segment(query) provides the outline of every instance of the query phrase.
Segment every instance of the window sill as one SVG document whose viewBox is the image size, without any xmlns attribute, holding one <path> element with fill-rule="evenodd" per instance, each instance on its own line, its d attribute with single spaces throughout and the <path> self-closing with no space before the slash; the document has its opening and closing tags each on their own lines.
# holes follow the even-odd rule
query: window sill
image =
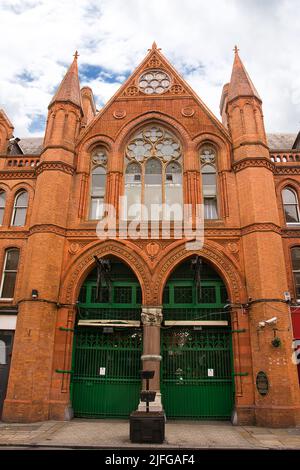
<svg viewBox="0 0 300 470">
<path fill-rule="evenodd" d="M 0 303 L 11 303 L 13 302 L 13 298 L 0 298 Z"/>
</svg>

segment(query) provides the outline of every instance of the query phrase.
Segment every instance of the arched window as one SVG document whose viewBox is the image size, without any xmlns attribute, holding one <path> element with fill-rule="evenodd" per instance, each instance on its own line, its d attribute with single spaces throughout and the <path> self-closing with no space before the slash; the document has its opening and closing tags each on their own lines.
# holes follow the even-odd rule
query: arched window
<svg viewBox="0 0 300 470">
<path fill-rule="evenodd" d="M 103 147 L 99 147 L 94 150 L 92 157 L 91 185 L 90 208 L 89 218 L 93 220 L 98 220 L 102 218 L 104 214 L 104 203 L 105 195 L 106 177 L 107 155 L 106 151 Z"/>
<path fill-rule="evenodd" d="M 299 223 L 300 220 L 299 215 L 299 208 L 297 195 L 295 191 L 290 188 L 285 188 L 282 192 L 283 205 L 284 209 L 286 223 Z"/>
<path fill-rule="evenodd" d="M 3 223 L 3 220 L 5 207 L 6 195 L 5 191 L 0 190 L 0 225 L 4 224 Z"/>
<path fill-rule="evenodd" d="M 168 211 L 163 211 L 163 205 L 168 206 L 175 203 L 183 205 L 182 174 L 182 152 L 180 144 L 178 140 L 172 133 L 160 126 L 156 125 L 149 125 L 136 133 L 129 142 L 126 148 L 125 155 L 125 194 L 127 198 L 128 217 L 133 216 L 133 211 L 130 211 L 130 205 L 139 203 L 144 205 L 147 209 L 149 218 L 156 220 L 162 218 Z"/>
<path fill-rule="evenodd" d="M 201 163 L 202 185 L 203 198 L 204 210 L 204 219 L 218 219 L 217 198 L 217 175 L 216 168 L 215 164 L 216 158 L 215 150 L 210 146 L 206 146 L 201 149 L 200 154 Z"/>
<path fill-rule="evenodd" d="M 21 226 L 25 225 L 27 209 L 28 205 L 28 195 L 27 191 L 23 190 L 19 192 L 18 192 L 15 198 L 14 205 L 12 220 L 11 225 L 14 226 Z"/>
<path fill-rule="evenodd" d="M 300 247 L 293 247 L 291 251 L 292 262 L 293 278 L 294 278 L 295 294 L 297 299 L 300 299 Z"/>
<path fill-rule="evenodd" d="M 6 250 L 5 256 L 4 265 L 2 276 L 0 294 L 0 298 L 9 299 L 13 299 L 14 295 L 15 286 L 18 267 L 19 259 L 19 249 L 13 248 Z"/>
</svg>

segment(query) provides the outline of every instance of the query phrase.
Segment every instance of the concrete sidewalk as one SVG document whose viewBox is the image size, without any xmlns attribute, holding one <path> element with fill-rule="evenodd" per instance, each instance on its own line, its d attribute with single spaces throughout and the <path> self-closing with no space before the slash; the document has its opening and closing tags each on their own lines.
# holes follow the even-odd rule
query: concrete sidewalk
<svg viewBox="0 0 300 470">
<path fill-rule="evenodd" d="M 215 448 L 222 449 L 300 449 L 300 427 L 285 429 L 275 429 L 244 426 L 233 426 L 227 422 L 175 421 L 167 421 L 166 426 L 166 441 L 162 444 L 132 444 L 129 439 L 129 422 L 125 420 L 97 420 L 76 419 L 67 422 L 51 421 L 29 424 L 9 424 L 0 422 L 0 448 L 29 446 L 47 448 L 93 448 L 120 449 L 128 448 L 149 449 L 153 448 L 158 449 L 178 448 L 207 449 Z"/>
</svg>

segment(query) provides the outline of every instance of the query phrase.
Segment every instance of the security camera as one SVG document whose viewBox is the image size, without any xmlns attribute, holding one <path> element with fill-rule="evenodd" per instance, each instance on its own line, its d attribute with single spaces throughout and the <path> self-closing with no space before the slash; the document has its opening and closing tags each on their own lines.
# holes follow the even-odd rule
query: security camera
<svg viewBox="0 0 300 470">
<path fill-rule="evenodd" d="M 277 323 L 277 317 L 272 317 L 271 319 L 264 321 L 260 321 L 258 324 L 259 328 L 263 328 L 267 325 L 273 325 Z"/>
<path fill-rule="evenodd" d="M 277 322 L 277 317 L 273 317 L 270 319 L 265 321 L 266 324 L 271 325 L 276 324 Z"/>
</svg>

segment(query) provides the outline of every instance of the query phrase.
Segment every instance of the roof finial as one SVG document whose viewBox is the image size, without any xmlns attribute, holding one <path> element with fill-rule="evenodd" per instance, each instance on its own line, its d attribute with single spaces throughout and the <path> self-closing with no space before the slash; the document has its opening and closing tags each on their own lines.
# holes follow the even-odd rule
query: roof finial
<svg viewBox="0 0 300 470">
<path fill-rule="evenodd" d="M 237 54 L 239 50 L 237 46 L 238 45 L 235 45 L 233 50 L 235 53 L 236 54 Z"/>
<path fill-rule="evenodd" d="M 76 61 L 79 56 L 79 54 L 77 50 L 76 49 L 74 56 L 75 60 L 76 58 Z"/>
<path fill-rule="evenodd" d="M 162 48 L 158 48 L 156 42 L 154 41 L 152 45 L 152 48 L 147 50 L 150 51 L 157 50 L 160 51 L 161 49 Z"/>
</svg>

